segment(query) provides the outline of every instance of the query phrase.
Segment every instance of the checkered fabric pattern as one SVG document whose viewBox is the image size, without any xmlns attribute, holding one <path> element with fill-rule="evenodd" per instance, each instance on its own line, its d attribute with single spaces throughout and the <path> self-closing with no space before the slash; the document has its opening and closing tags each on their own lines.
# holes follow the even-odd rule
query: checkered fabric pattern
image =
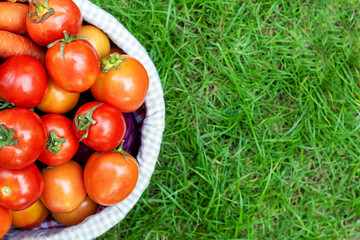
<svg viewBox="0 0 360 240">
<path fill-rule="evenodd" d="M 139 165 L 139 180 L 133 192 L 123 201 L 113 206 L 99 209 L 98 213 L 85 219 L 83 222 L 75 226 L 67 227 L 62 226 L 50 218 L 41 224 L 38 228 L 26 231 L 18 230 L 13 227 L 4 239 L 42 239 L 63 240 L 74 239 L 78 240 L 85 239 L 92 239 L 102 234 L 121 221 L 134 206 L 137 202 L 143 192 L 147 187 L 155 167 L 160 149 L 165 123 L 165 108 L 162 87 L 156 68 L 144 48 L 128 30 L 111 15 L 90 2 L 86 0 L 74 0 L 80 9 L 85 21 L 102 29 L 116 45 L 122 49 L 129 55 L 140 61 L 144 66 L 149 76 L 150 81 L 148 93 L 145 102 L 146 112 L 145 116 L 135 114 L 138 120 L 143 121 L 141 132 L 141 146 L 137 158 Z"/>
</svg>

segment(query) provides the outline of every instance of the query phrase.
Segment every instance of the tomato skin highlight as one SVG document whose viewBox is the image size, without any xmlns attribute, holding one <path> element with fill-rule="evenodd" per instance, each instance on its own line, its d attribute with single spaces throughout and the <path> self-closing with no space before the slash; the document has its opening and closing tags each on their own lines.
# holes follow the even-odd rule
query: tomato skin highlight
<svg viewBox="0 0 360 240">
<path fill-rule="evenodd" d="M 135 111 L 142 105 L 145 100 L 149 86 L 149 77 L 143 65 L 137 60 L 126 55 L 120 55 L 120 58 L 125 59 L 125 61 L 121 63 L 119 69 L 112 69 L 107 72 L 100 71 L 99 75 L 95 83 L 91 88 L 91 92 L 96 100 L 111 104 L 117 107 L 121 112 L 126 113 Z"/>
<path fill-rule="evenodd" d="M 12 129 L 15 131 L 14 135 L 14 139 L 18 139 L 16 145 L 5 145 L 0 150 L 0 167 L 15 169 L 20 169 L 33 163 L 44 149 L 46 144 L 46 134 L 44 126 L 39 116 L 31 110 L 24 108 L 12 108 L 0 112 L 0 126 L 4 125 L 5 129 Z"/>
<path fill-rule="evenodd" d="M 71 160 L 63 164 L 58 166 L 54 168 L 51 167 L 42 169 L 41 173 L 44 179 L 44 189 L 42 194 L 40 198 L 42 202 L 50 211 L 63 213 L 73 211 L 80 206 L 86 197 L 86 193 L 83 180 L 83 170 L 79 164 L 72 160 Z"/>
<path fill-rule="evenodd" d="M 98 204 L 93 201 L 88 195 L 85 200 L 83 202 L 78 208 L 71 212 L 67 213 L 61 213 L 51 212 L 52 216 L 60 223 L 64 225 L 71 226 L 75 225 L 81 222 L 87 217 L 96 213 L 97 211 Z"/>
<path fill-rule="evenodd" d="M 75 92 L 80 93 L 89 89 L 95 82 L 98 76 L 100 69 L 100 62 L 96 51 L 92 45 L 86 40 L 81 39 L 77 39 L 69 43 L 65 44 L 63 55 L 63 59 L 60 50 L 61 41 L 48 49 L 45 58 L 45 65 L 50 77 L 57 86 L 68 92 Z"/>
<path fill-rule="evenodd" d="M 76 153 L 79 147 L 79 142 L 73 132 L 72 127 L 72 121 L 66 117 L 62 115 L 58 114 L 47 114 L 40 117 L 43 122 L 48 136 L 48 144 L 49 142 L 49 137 L 51 137 L 51 131 L 54 131 L 57 137 L 63 139 L 61 140 L 66 142 L 60 143 L 56 142 L 56 146 L 60 145 L 59 149 L 57 153 L 52 152 L 47 149 L 49 144 L 47 146 L 38 157 L 38 160 L 50 166 L 57 166 L 63 164 L 72 159 L 72 158 Z"/>
<path fill-rule="evenodd" d="M 130 154 L 126 153 L 127 161 L 122 154 L 115 152 L 104 152 L 106 153 L 94 152 L 89 159 L 84 169 L 84 181 L 86 190 L 89 196 L 96 202 L 101 205 L 110 206 L 122 201 L 132 192 L 136 185 L 139 173 L 137 162 Z"/>
<path fill-rule="evenodd" d="M 19 211 L 11 211 L 12 217 L 12 225 L 23 230 L 28 230 L 34 228 L 38 226 L 46 219 L 49 214 L 49 213 L 48 209 L 43 205 L 43 203 L 39 200 L 34 203 L 34 204 L 27 208 L 23 210 Z"/>
<path fill-rule="evenodd" d="M 7 209 L 0 206 L 0 239 L 2 239 L 7 233 L 10 229 L 12 221 L 12 216 L 10 210 Z"/>
<path fill-rule="evenodd" d="M 31 164 L 31 165 L 21 169 L 10 169 L 0 168 L 0 206 L 1 206 L 13 211 L 19 211 L 25 209 L 29 207 L 37 201 L 38 201 L 43 191 L 44 185 L 43 179 L 39 170 L 35 164 Z"/>
<path fill-rule="evenodd" d="M 90 148 L 100 152 L 106 151 L 110 151 L 117 147 L 121 142 L 125 136 L 126 128 L 126 124 L 125 119 L 122 113 L 115 107 L 109 104 L 98 102 L 88 102 L 79 108 L 74 117 L 73 122 L 73 130 L 78 139 L 80 139 L 85 135 L 86 130 L 79 130 L 75 123 L 80 121 L 76 118 L 80 115 L 84 115 L 90 111 L 93 107 L 101 105 L 95 109 L 91 117 L 97 122 L 95 124 L 91 125 L 88 130 L 88 136 L 81 141 L 83 143 Z"/>
<path fill-rule="evenodd" d="M 30 21 L 36 19 L 36 16 L 31 16 L 29 21 L 29 14 L 27 14 L 26 26 L 30 38 L 38 44 L 42 46 L 46 46 L 51 43 L 63 37 L 63 31 L 66 30 L 68 34 L 76 34 L 79 30 L 82 24 L 82 16 L 80 10 L 75 3 L 71 0 L 50 0 L 48 3 L 48 7 L 54 9 L 54 13 L 48 17 L 44 22 L 38 22 Z M 35 9 L 35 7 L 32 0 L 29 5 L 29 12 L 32 13 Z M 45 0 L 38 0 L 36 1 L 42 4 Z"/>
<path fill-rule="evenodd" d="M 48 81 L 48 85 L 44 97 L 40 103 L 37 107 L 39 110 L 45 113 L 53 113 L 64 114 L 68 112 L 74 108 L 78 102 L 80 98 L 80 93 L 74 93 L 65 91 L 56 85 L 55 85 L 53 81 L 49 78 Z"/>
<path fill-rule="evenodd" d="M 47 74 L 44 65 L 39 61 L 33 57 L 28 55 L 18 55 L 10 58 L 0 65 L 0 98 L 12 103 L 17 107 L 32 108 L 36 107 L 42 100 L 45 94 L 47 86 Z"/>
</svg>

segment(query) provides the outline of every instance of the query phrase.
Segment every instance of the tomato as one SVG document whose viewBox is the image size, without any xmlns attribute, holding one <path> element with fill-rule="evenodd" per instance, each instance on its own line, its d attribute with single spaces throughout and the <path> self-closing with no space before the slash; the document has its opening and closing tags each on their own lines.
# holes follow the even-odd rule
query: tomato
<svg viewBox="0 0 360 240">
<path fill-rule="evenodd" d="M 46 134 L 44 126 L 39 116 L 31 110 L 24 108 L 12 108 L 0 112 L 0 167 L 15 169 L 19 169 L 28 166 L 34 162 L 46 146 Z"/>
<path fill-rule="evenodd" d="M 75 225 L 81 222 L 86 218 L 91 215 L 95 214 L 97 211 L 98 204 L 93 201 L 92 199 L 87 196 L 85 200 L 83 202 L 78 208 L 71 212 L 67 213 L 61 213 L 51 212 L 52 216 L 60 223 L 64 225 L 70 226 Z"/>
<path fill-rule="evenodd" d="M 28 33 L 31 39 L 41 46 L 45 46 L 63 37 L 63 32 L 64 30 L 70 34 L 76 34 L 79 30 L 82 24 L 82 16 L 80 11 L 76 4 L 71 0 L 32 0 L 29 5 L 29 10 L 27 16 L 26 25 Z"/>
<path fill-rule="evenodd" d="M 11 211 L 12 219 L 12 225 L 15 227 L 20 228 L 24 230 L 28 230 L 34 228 L 38 226 L 46 219 L 49 214 L 49 213 L 48 209 L 43 205 L 43 203 L 39 200 L 34 203 L 34 204 L 27 208 L 23 210 L 19 211 Z"/>
<path fill-rule="evenodd" d="M 11 218 L 11 214 L 10 210 L 6 209 L 2 207 L 0 207 L 0 239 L 2 239 L 7 233 L 10 229 L 12 220 Z"/>
<path fill-rule="evenodd" d="M 38 158 L 38 160 L 48 165 L 53 166 L 57 166 L 63 164 L 72 159 L 72 158 L 76 153 L 79 146 L 79 142 L 77 138 L 74 134 L 72 128 L 72 121 L 66 117 L 62 115 L 58 114 L 48 114 L 42 116 L 41 119 L 43 121 L 47 134 L 48 138 L 46 148 L 42 152 Z"/>
<path fill-rule="evenodd" d="M 73 211 L 80 206 L 85 199 L 86 195 L 83 179 L 83 170 L 79 164 L 72 160 L 56 167 L 50 167 L 42 169 L 41 173 L 44 179 L 44 189 L 40 199 L 49 210 L 53 212 L 69 212 Z"/>
<path fill-rule="evenodd" d="M 46 54 L 45 59 L 45 64 L 49 74 L 54 83 L 62 89 L 69 92 L 83 92 L 89 89 L 95 82 L 99 73 L 100 67 L 99 58 L 96 51 L 89 41 L 76 37 L 75 35 L 69 36 L 65 33 L 65 37 L 52 45 L 51 45 Z M 62 52 L 61 44 L 64 47 Z"/>
<path fill-rule="evenodd" d="M 80 29 L 77 35 L 87 37 L 89 42 L 91 43 L 96 50 L 100 59 L 104 58 L 110 54 L 110 41 L 106 34 L 100 29 L 95 26 L 91 25 L 83 25 Z"/>
<path fill-rule="evenodd" d="M 114 45 L 112 46 L 111 46 L 110 50 L 110 54 L 113 53 L 125 54 L 125 52 L 120 48 Z"/>
<path fill-rule="evenodd" d="M 102 101 L 113 105 L 120 109 L 121 112 L 131 112 L 137 110 L 144 102 L 149 86 L 149 79 L 146 70 L 140 62 L 133 58 L 126 55 L 119 55 L 118 53 L 110 54 L 110 57 L 102 60 L 101 70 L 95 84 L 91 87 L 91 91 L 94 97 L 97 101 Z"/>
<path fill-rule="evenodd" d="M 12 169 L 0 168 L 0 206 L 1 206 L 13 211 L 17 211 L 25 209 L 29 207 L 37 201 L 42 193 L 44 186 L 44 182 L 41 174 L 39 170 L 35 164 L 31 164 L 31 165 L 21 169 Z"/>
<path fill-rule="evenodd" d="M 125 152 L 103 152 L 105 153 L 95 152 L 89 159 L 84 168 L 84 180 L 86 191 L 93 200 L 99 204 L 106 206 L 113 205 L 123 200 L 132 192 L 136 185 L 139 173 L 137 162 L 131 155 Z"/>
<path fill-rule="evenodd" d="M 0 98 L 4 99 L 9 102 L 14 104 L 19 107 L 30 108 L 36 107 L 42 100 L 45 94 L 47 86 L 47 74 L 44 65 L 34 57 L 26 55 L 21 55 L 8 58 L 0 67 Z"/>
<path fill-rule="evenodd" d="M 77 138 L 87 146 L 97 151 L 110 151 L 117 147 L 122 141 L 125 135 L 126 127 L 125 119 L 122 113 L 115 107 L 109 104 L 93 101 L 95 102 L 89 102 L 80 107 L 76 113 L 73 122 L 73 130 Z"/>
<path fill-rule="evenodd" d="M 64 114 L 68 112 L 74 108 L 78 102 L 80 97 L 80 93 L 74 93 L 65 91 L 54 84 L 54 83 L 49 77 L 48 82 L 47 89 L 44 97 L 40 104 L 36 107 L 40 110 L 45 113 L 53 113 Z"/>
</svg>

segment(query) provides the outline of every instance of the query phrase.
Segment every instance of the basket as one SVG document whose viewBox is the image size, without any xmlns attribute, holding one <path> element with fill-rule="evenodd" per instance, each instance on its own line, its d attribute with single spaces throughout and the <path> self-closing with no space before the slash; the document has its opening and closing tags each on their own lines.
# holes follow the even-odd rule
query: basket
<svg viewBox="0 0 360 240">
<path fill-rule="evenodd" d="M 18 230 L 13 227 L 5 237 L 5 239 L 78 239 L 92 239 L 101 235 L 120 222 L 135 205 L 144 191 L 148 186 L 155 167 L 160 149 L 165 123 L 165 109 L 162 86 L 156 69 L 152 61 L 146 51 L 133 35 L 120 23 L 113 16 L 87 0 L 73 0 L 81 10 L 84 21 L 96 26 L 104 31 L 112 41 L 129 55 L 140 61 L 144 66 L 149 76 L 149 87 L 147 96 L 145 100 L 146 113 L 143 122 L 141 130 L 141 142 L 139 151 L 137 157 L 139 164 L 139 178 L 136 186 L 133 192 L 123 201 L 113 206 L 106 207 L 96 214 L 88 217 L 81 223 L 77 225 L 69 227 L 62 227 L 34 230 Z"/>
</svg>

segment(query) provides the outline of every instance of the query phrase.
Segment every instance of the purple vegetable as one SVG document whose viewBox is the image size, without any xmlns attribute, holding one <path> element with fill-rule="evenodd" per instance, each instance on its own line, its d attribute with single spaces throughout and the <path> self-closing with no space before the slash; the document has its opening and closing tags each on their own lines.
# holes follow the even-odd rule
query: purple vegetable
<svg viewBox="0 0 360 240">
<path fill-rule="evenodd" d="M 136 157 L 139 148 L 140 140 L 140 129 L 133 114 L 134 113 L 123 113 L 126 123 L 126 131 L 124 139 L 123 148 L 126 152 L 130 153 L 132 156 Z"/>
<path fill-rule="evenodd" d="M 92 153 L 96 152 L 94 150 L 88 147 L 84 144 L 81 142 L 80 141 L 79 147 L 77 152 L 73 158 L 73 160 L 74 160 L 79 163 L 82 167 L 84 167 L 87 161 L 92 154 Z"/>
</svg>

